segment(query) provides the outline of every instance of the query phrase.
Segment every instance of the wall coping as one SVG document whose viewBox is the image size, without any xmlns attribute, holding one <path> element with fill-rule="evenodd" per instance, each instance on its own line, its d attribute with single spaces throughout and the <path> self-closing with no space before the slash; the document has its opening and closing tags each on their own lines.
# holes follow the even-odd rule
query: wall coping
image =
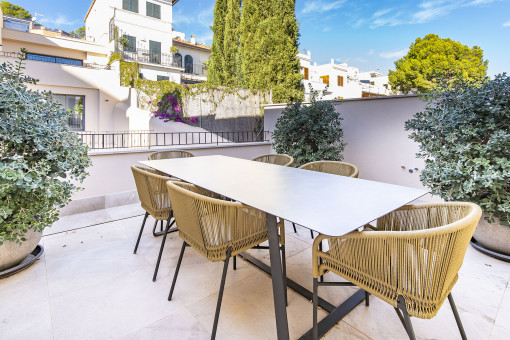
<svg viewBox="0 0 510 340">
<path fill-rule="evenodd" d="M 268 141 L 266 142 L 235 143 L 225 143 L 214 145 L 216 144 L 192 145 L 186 145 L 164 146 L 149 148 L 141 148 L 119 149 L 109 150 L 93 151 L 89 151 L 88 156 L 97 156 L 117 154 L 143 153 L 152 152 L 170 150 L 182 150 L 205 149 L 223 148 L 240 147 L 258 146 L 267 145 L 271 145 L 272 143 Z"/>
<path fill-rule="evenodd" d="M 330 101 L 334 104 L 345 102 L 366 101 L 376 100 L 397 99 L 403 98 L 418 97 L 418 94 L 404 94 L 402 95 L 383 96 L 373 97 L 355 98 L 339 99 L 335 99 Z M 286 108 L 289 104 L 285 103 L 276 103 L 272 104 L 268 104 L 262 105 L 263 109 L 282 109 Z M 303 102 L 304 105 L 309 105 L 311 102 Z"/>
</svg>

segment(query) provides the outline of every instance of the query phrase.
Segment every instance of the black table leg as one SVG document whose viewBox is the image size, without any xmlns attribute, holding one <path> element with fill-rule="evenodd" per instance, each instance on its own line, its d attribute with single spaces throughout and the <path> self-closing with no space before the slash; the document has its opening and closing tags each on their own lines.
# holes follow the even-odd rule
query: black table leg
<svg viewBox="0 0 510 340">
<path fill-rule="evenodd" d="M 269 251 L 270 255 L 271 271 L 275 312 L 278 340 L 289 340 L 289 335 L 288 324 L 285 300 L 285 292 L 280 255 L 279 242 L 277 228 L 277 221 L 275 216 L 266 213 L 266 219 L 268 231 Z"/>
</svg>

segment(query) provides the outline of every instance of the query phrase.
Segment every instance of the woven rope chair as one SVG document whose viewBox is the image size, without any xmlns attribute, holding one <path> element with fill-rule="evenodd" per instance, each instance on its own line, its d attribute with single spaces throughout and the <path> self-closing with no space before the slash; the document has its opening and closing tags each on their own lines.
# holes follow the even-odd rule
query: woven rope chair
<svg viewBox="0 0 510 340">
<path fill-rule="evenodd" d="M 448 296 L 462 338 L 467 339 L 451 293 L 452 289 L 458 278 L 458 274 L 468 245 L 482 213 L 480 207 L 471 203 L 443 203 L 405 206 L 378 219 L 375 227 L 369 226 L 362 232 L 354 232 L 341 237 L 331 237 L 320 235 L 314 241 L 313 248 L 314 316 L 314 337 L 317 338 L 317 286 L 331 283 L 319 283 L 317 278 L 331 271 L 366 291 L 366 302 L 368 306 L 368 293 L 373 294 L 394 307 L 410 339 L 415 339 L 410 316 L 428 319 L 434 317 Z M 322 240 L 328 240 L 329 249 L 326 253 L 318 249 Z"/>
<path fill-rule="evenodd" d="M 292 167 L 294 162 L 294 160 L 291 156 L 284 154 L 269 154 L 265 155 L 259 156 L 251 160 L 255 161 L 284 166 Z"/>
<path fill-rule="evenodd" d="M 224 265 L 211 339 L 215 338 L 221 305 L 229 258 L 254 247 L 268 239 L 265 213 L 240 203 L 224 200 L 221 196 L 191 184 L 182 182 L 173 182 L 169 181 L 167 185 L 170 197 L 173 203 L 173 209 L 179 230 L 179 237 L 183 239 L 183 243 L 168 298 L 169 302 L 172 297 L 183 256 L 186 247 L 190 246 L 212 262 L 223 261 Z M 282 257 L 283 277 L 286 277 L 284 234 L 281 228 L 283 223 L 280 223 L 280 240 Z"/>
<path fill-rule="evenodd" d="M 176 231 L 177 228 L 169 229 L 176 221 L 171 221 L 173 216 L 171 204 L 166 186 L 166 182 L 171 180 L 169 177 L 160 175 L 159 171 L 153 169 L 136 166 L 131 167 L 142 208 L 146 211 L 134 249 L 134 253 L 136 254 L 147 218 L 150 215 L 156 220 L 152 231 L 154 236 L 163 236 L 161 245 L 152 281 L 156 280 L 162 254 L 166 239 L 166 235 L 170 232 Z M 156 228 L 159 220 L 161 223 L 161 229 L 163 229 L 163 221 L 166 221 L 166 228 L 157 233 Z"/>
<path fill-rule="evenodd" d="M 195 155 L 190 152 L 182 150 L 169 150 L 165 151 L 160 151 L 152 153 L 148 156 L 148 160 L 173 159 L 171 158 L 182 158 L 195 157 L 193 156 Z"/>
<path fill-rule="evenodd" d="M 301 169 L 314 171 L 326 173 L 354 178 L 358 178 L 359 172 L 358 168 L 353 164 L 336 161 L 317 161 L 313 162 L 307 163 L 299 167 Z M 294 222 L 293 227 L 295 233 L 297 232 L 296 227 Z M 314 238 L 313 232 L 314 231 L 310 230 L 311 237 Z"/>
</svg>

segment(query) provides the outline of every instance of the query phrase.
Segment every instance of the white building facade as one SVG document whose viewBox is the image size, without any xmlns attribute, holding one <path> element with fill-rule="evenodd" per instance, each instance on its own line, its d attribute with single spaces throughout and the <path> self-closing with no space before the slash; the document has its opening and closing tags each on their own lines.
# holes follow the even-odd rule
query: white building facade
<svg viewBox="0 0 510 340">
<path fill-rule="evenodd" d="M 311 60 L 311 51 L 304 53 L 298 53 L 305 92 L 305 99 L 309 100 L 312 91 L 317 91 L 323 94 L 322 99 L 328 100 L 366 97 L 383 96 L 391 95 L 392 93 L 388 83 L 388 77 L 378 72 L 360 72 L 358 68 L 349 66 L 345 63 L 337 64 L 333 58 L 330 63 L 319 65 Z"/>
<path fill-rule="evenodd" d="M 0 62 L 15 62 L 21 48 L 26 48 L 25 73 L 39 80 L 37 85 L 29 85 L 35 89 L 52 91 L 65 109 L 69 109 L 74 113 L 69 122 L 70 127 L 77 131 L 117 131 L 150 130 L 153 123 L 149 112 L 137 108 L 136 92 L 129 88 L 120 86 L 119 61 L 109 63 L 111 55 L 116 52 L 122 54 L 125 61 L 137 61 L 140 65 L 140 77 L 152 80 L 169 80 L 176 83 L 199 82 L 206 80 L 203 66 L 210 55 L 210 48 L 204 44 L 186 41 L 184 34 L 172 31 L 172 7 L 178 0 L 169 1 L 155 0 L 151 1 L 139 0 L 94 0 L 85 18 L 86 26 L 86 39 L 77 39 L 59 30 L 50 30 L 40 26 L 35 27 L 32 21 L 5 16 L 0 12 Z M 178 53 L 172 48 L 173 42 L 179 36 Z M 183 61 L 192 59 L 191 67 Z M 123 40 L 129 42 L 121 46 Z"/>
</svg>

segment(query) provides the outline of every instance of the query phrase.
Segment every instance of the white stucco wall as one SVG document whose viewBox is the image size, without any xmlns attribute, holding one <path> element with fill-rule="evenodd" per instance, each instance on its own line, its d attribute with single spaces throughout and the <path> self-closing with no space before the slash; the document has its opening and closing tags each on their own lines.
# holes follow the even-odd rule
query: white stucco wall
<svg viewBox="0 0 510 340">
<path fill-rule="evenodd" d="M 404 126 L 405 121 L 411 119 L 414 114 L 424 109 L 424 103 L 416 96 L 396 96 L 394 97 L 381 97 L 346 100 L 335 104 L 335 109 L 343 115 L 342 127 L 344 132 L 344 141 L 348 143 L 344 152 L 344 161 L 354 164 L 359 168 L 360 178 L 419 188 L 423 187 L 419 179 L 419 170 L 409 174 L 409 169 L 417 168 L 420 170 L 424 168 L 424 161 L 416 158 L 415 154 L 420 150 L 415 142 L 408 138 L 409 132 L 405 131 Z M 277 120 L 282 111 L 282 105 L 268 105 L 265 110 L 264 123 L 264 130 L 273 131 Z"/>
</svg>

